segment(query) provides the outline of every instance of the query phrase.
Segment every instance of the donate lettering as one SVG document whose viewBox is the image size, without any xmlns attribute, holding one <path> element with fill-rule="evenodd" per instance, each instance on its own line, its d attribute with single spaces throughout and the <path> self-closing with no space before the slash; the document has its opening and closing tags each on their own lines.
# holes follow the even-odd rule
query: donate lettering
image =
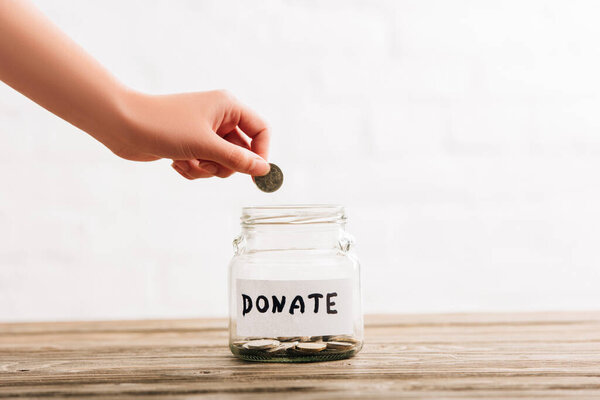
<svg viewBox="0 0 600 400">
<path fill-rule="evenodd" d="M 271 296 L 270 298 L 264 295 L 259 295 L 254 299 L 250 296 L 246 294 L 241 294 L 243 307 L 242 312 L 242 317 L 254 310 L 260 313 L 282 313 L 287 312 L 293 316 L 296 312 L 303 314 L 311 311 L 316 314 L 320 312 L 328 314 L 337 314 L 338 312 L 334 307 L 336 304 L 334 299 L 337 295 L 337 291 L 324 294 L 320 293 L 312 293 L 306 296 L 306 301 L 303 296 L 297 295 L 290 301 L 284 296 Z M 309 307 L 307 312 L 307 303 Z"/>
</svg>

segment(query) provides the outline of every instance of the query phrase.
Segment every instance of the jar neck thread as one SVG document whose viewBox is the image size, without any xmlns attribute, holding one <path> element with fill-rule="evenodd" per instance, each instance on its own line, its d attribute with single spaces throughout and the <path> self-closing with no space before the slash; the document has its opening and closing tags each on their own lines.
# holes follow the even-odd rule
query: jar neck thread
<svg viewBox="0 0 600 400">
<path fill-rule="evenodd" d="M 344 208 L 338 205 L 283 205 L 274 206 L 244 207 L 241 219 L 242 233 L 236 246 L 243 251 L 262 251 L 300 249 L 304 250 L 313 249 L 333 249 L 339 246 L 340 240 L 344 235 L 346 218 Z"/>
<path fill-rule="evenodd" d="M 344 236 L 345 230 L 345 224 L 333 223 L 326 224 L 286 225 L 277 225 L 245 226 L 241 232 L 245 242 L 245 247 L 247 251 L 266 251 L 300 249 L 305 250 L 333 249 L 339 247 L 340 238 Z"/>
</svg>

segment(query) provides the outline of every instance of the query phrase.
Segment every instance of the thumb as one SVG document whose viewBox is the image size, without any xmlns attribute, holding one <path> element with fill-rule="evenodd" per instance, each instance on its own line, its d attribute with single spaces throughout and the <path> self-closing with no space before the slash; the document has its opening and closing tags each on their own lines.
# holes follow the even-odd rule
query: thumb
<svg viewBox="0 0 600 400">
<path fill-rule="evenodd" d="M 212 160 L 220 164 L 237 172 L 245 173 L 254 176 L 262 176 L 267 174 L 270 170 L 270 166 L 265 160 L 255 153 L 243 147 L 233 144 L 222 138 L 218 137 L 217 141 L 213 145 L 213 149 Z"/>
</svg>

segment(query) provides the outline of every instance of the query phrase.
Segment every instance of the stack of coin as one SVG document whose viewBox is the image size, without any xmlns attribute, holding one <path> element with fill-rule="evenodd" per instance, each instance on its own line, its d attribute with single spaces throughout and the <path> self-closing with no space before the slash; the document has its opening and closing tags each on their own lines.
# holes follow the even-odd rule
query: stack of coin
<svg viewBox="0 0 600 400">
<path fill-rule="evenodd" d="M 328 335 L 330 336 L 292 337 L 260 338 L 253 337 L 235 341 L 231 345 L 232 351 L 244 358 L 252 360 L 292 361 L 295 359 L 301 361 L 317 361 L 321 360 L 347 358 L 357 352 L 362 346 L 362 342 L 350 335 Z"/>
</svg>

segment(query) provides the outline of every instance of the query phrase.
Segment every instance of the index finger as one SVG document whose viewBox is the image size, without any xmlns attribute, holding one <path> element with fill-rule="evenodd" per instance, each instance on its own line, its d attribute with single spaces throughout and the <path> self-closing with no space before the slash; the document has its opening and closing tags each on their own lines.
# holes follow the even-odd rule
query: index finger
<svg viewBox="0 0 600 400">
<path fill-rule="evenodd" d="M 240 118 L 237 126 L 251 139 L 251 150 L 267 161 L 270 141 L 270 130 L 266 121 L 255 112 L 241 103 L 240 108 Z"/>
</svg>

